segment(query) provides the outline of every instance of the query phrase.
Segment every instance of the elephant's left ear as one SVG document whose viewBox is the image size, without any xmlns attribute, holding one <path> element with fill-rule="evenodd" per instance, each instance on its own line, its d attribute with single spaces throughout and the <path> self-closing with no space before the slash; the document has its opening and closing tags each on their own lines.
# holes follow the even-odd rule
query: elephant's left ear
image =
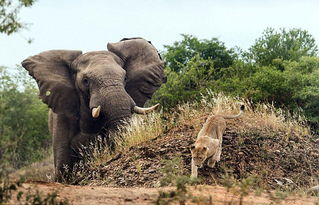
<svg viewBox="0 0 319 205">
<path fill-rule="evenodd" d="M 156 49 L 151 43 L 151 42 L 141 38 L 126 38 L 116 43 L 108 43 L 107 47 L 109 51 L 117 55 L 124 63 L 123 67 L 126 71 L 126 85 L 125 89 L 135 102 L 139 106 L 143 106 L 147 100 L 151 98 L 153 94 L 161 85 L 166 80 L 163 69 L 164 67 L 164 63 L 161 58 Z"/>
<path fill-rule="evenodd" d="M 22 62 L 22 65 L 36 81 L 38 85 L 40 91 L 39 95 L 43 102 L 47 104 L 55 113 L 78 117 L 79 103 L 79 97 L 75 87 L 74 76 L 74 71 L 71 67 L 71 63 L 82 53 L 81 51 L 71 50 L 49 50 L 41 53 L 37 55 L 31 56 L 26 59 Z"/>
</svg>

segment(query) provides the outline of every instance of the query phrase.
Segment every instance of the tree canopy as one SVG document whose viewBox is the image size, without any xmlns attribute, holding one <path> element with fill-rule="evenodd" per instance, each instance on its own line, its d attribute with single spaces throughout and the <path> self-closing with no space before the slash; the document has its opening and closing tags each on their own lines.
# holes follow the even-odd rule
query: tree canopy
<svg viewBox="0 0 319 205">
<path fill-rule="evenodd" d="M 42 151 L 48 149 L 51 143 L 47 127 L 47 113 L 48 109 L 46 105 L 42 103 L 38 96 L 38 90 L 33 79 L 28 75 L 26 71 L 21 68 L 17 69 L 10 69 L 0 66 L 0 163 L 0 169 L 17 168 L 38 160 L 45 156 L 46 152 Z"/>
<path fill-rule="evenodd" d="M 19 1 L 13 0 L 0 0 L 0 33 L 3 33 L 9 35 L 18 31 L 22 28 L 25 27 L 25 24 L 21 22 L 19 18 L 18 17 L 19 11 L 20 13 L 21 8 L 26 7 L 31 7 L 35 1 L 36 0 L 17 0 Z"/>
<path fill-rule="evenodd" d="M 222 92 L 227 95 L 242 97 L 246 98 L 257 104 L 265 102 L 273 104 L 278 107 L 284 108 L 292 112 L 301 113 L 306 116 L 308 122 L 315 128 L 319 128 L 319 115 L 318 111 L 319 103 L 319 65 L 318 48 L 312 35 L 306 31 L 299 29 L 291 29 L 289 30 L 281 29 L 277 31 L 271 28 L 267 28 L 262 35 L 248 51 L 244 52 L 242 58 L 236 58 L 243 53 L 235 54 L 233 49 L 227 49 L 222 42 L 215 38 L 211 40 L 200 40 L 193 36 L 187 35 L 183 35 L 184 38 L 170 46 L 166 46 L 167 50 L 164 56 L 168 66 L 166 67 L 167 83 L 163 85 L 153 98 L 155 102 L 159 102 L 168 109 L 175 106 L 180 103 L 199 100 L 200 96 L 209 90 L 217 93 Z M 220 67 L 225 69 L 218 69 Z"/>
<path fill-rule="evenodd" d="M 287 31 L 286 29 L 282 29 L 281 28 L 279 32 L 272 28 L 267 28 L 263 33 L 261 37 L 257 39 L 255 43 L 249 50 L 248 55 L 250 59 L 263 66 L 268 65 L 272 65 L 276 64 L 276 59 L 283 60 L 291 60 L 295 61 L 299 59 L 304 56 L 316 56 L 318 51 L 318 47 L 313 36 L 307 31 L 300 29 L 291 29 Z"/>
<path fill-rule="evenodd" d="M 168 65 L 173 71 L 178 72 L 182 71 L 185 66 L 191 59 L 197 55 L 201 58 L 205 60 L 212 59 L 214 63 L 214 68 L 226 68 L 233 64 L 234 58 L 235 60 L 235 55 L 233 49 L 227 49 L 223 42 L 219 41 L 216 37 L 209 40 L 206 39 L 200 40 L 196 37 L 191 35 L 182 34 L 183 39 L 180 41 L 176 41 L 173 45 L 169 45 L 163 46 L 168 50 L 164 54 L 165 61 L 169 64 Z"/>
</svg>

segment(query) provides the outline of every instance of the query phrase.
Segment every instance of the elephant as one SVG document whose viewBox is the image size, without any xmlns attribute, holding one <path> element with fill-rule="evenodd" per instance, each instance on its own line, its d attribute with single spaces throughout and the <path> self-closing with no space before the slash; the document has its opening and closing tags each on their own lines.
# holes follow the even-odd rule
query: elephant
<svg viewBox="0 0 319 205">
<path fill-rule="evenodd" d="M 158 105 L 143 109 L 144 104 L 151 98 L 153 94 L 166 80 L 163 69 L 165 64 L 155 47 L 148 41 L 142 38 L 125 38 L 118 42 L 107 44 L 107 50 L 86 52 L 75 50 L 49 50 L 30 57 L 22 61 L 22 65 L 36 81 L 39 88 L 39 98 L 49 106 L 48 127 L 52 137 L 55 174 L 55 181 L 61 182 L 67 180 L 69 176 L 66 166 L 69 170 L 82 159 L 79 153 L 80 147 L 94 141 L 99 136 L 104 136 L 107 140 L 109 146 L 114 148 L 114 144 L 107 133 L 114 131 L 127 119 L 131 117 L 133 113 L 144 114 L 155 110 Z"/>
</svg>

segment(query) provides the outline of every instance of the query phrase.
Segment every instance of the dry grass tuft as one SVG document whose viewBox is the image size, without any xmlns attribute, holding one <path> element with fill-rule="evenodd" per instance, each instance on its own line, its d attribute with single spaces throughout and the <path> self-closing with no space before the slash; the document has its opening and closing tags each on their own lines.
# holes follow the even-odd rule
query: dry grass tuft
<svg viewBox="0 0 319 205">
<path fill-rule="evenodd" d="M 300 137 L 310 136 L 311 132 L 309 126 L 308 126 L 304 117 L 299 115 L 289 113 L 279 108 L 275 108 L 274 105 L 268 104 L 254 104 L 248 100 L 230 97 L 220 94 L 209 93 L 207 96 L 202 96 L 202 100 L 197 103 L 188 103 L 178 106 L 177 109 L 179 124 L 193 124 L 198 130 L 202 125 L 203 119 L 209 115 L 214 114 L 232 115 L 238 113 L 240 105 L 245 105 L 245 112 L 243 116 L 235 122 L 233 120 L 229 120 L 229 125 L 235 128 L 240 133 L 246 134 L 249 133 L 257 133 L 267 135 L 271 135 L 275 133 L 279 134 L 284 137 L 292 135 Z"/>
<path fill-rule="evenodd" d="M 150 113 L 152 114 L 142 116 L 140 115 L 134 115 L 129 124 L 129 125 L 122 127 L 121 131 L 119 133 L 115 133 L 115 134 L 114 138 L 117 139 L 117 149 L 121 151 L 137 145 L 150 140 L 158 136 L 163 133 L 164 125 L 162 120 L 161 119 L 161 113 Z"/>
<path fill-rule="evenodd" d="M 115 139 L 116 149 L 112 152 L 106 147 L 102 144 L 106 144 L 99 138 L 95 143 L 91 143 L 88 147 L 83 148 L 81 154 L 85 159 L 87 165 L 81 165 L 84 169 L 91 170 L 95 170 L 99 167 L 107 163 L 120 153 L 127 151 L 127 150 L 144 142 L 146 142 L 162 134 L 165 127 L 161 118 L 162 113 L 153 113 L 146 115 L 135 115 L 131 118 L 130 122 L 125 123 L 125 125 L 121 127 L 119 131 L 115 133 L 111 133 L 111 138 Z M 101 147 L 105 147 L 102 150 Z M 82 175 L 81 173 L 78 174 Z"/>
<path fill-rule="evenodd" d="M 21 178 L 29 180 L 40 181 L 52 181 L 54 180 L 54 176 L 53 155 L 52 153 L 49 153 L 49 157 L 48 157 L 41 161 L 33 163 L 30 165 L 17 170 L 9 175 L 9 179 L 13 181 L 17 181 Z"/>
</svg>

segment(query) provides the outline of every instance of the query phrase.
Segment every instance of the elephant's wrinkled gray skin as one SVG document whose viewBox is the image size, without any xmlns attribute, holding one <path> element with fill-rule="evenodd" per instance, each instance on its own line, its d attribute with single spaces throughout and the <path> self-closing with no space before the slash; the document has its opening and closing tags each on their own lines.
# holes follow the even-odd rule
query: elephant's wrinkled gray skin
<svg viewBox="0 0 319 205">
<path fill-rule="evenodd" d="M 165 80 L 163 69 L 164 64 L 156 50 L 150 42 L 140 38 L 133 38 L 131 39 L 124 39 L 117 43 L 110 43 L 107 45 L 108 51 L 100 51 L 84 53 L 80 51 L 64 50 L 54 50 L 43 52 L 39 54 L 28 58 L 22 62 L 22 66 L 29 71 L 30 75 L 34 77 L 38 84 L 42 101 L 48 105 L 51 109 L 49 113 L 49 128 L 50 132 L 53 137 L 53 144 L 55 171 L 57 182 L 67 177 L 64 168 L 66 164 L 70 169 L 79 159 L 78 149 L 81 144 L 85 145 L 100 135 L 102 130 L 110 130 L 114 129 L 125 119 L 131 117 L 133 110 L 138 106 L 143 106 L 144 104 L 161 85 Z"/>
</svg>

